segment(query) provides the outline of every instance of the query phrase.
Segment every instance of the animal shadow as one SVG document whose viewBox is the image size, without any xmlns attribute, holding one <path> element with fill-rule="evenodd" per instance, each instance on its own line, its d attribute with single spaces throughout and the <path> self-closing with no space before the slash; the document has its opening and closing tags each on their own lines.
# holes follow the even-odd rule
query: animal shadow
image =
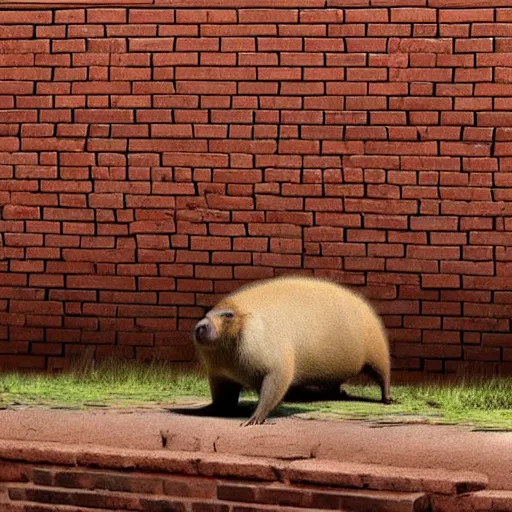
<svg viewBox="0 0 512 512">
<path fill-rule="evenodd" d="M 278 417 L 284 417 L 303 412 L 300 408 L 288 404 L 293 404 L 334 401 L 381 403 L 379 399 L 349 395 L 345 390 L 331 389 L 297 387 L 289 390 L 285 396 L 281 405 L 272 412 L 271 416 Z M 166 408 L 169 412 L 180 415 L 202 417 L 233 418 L 247 418 L 251 416 L 257 405 L 257 401 L 241 401 L 236 407 L 220 410 L 209 405 L 198 407 L 186 407 Z"/>
<path fill-rule="evenodd" d="M 241 419 L 250 417 L 254 411 L 256 404 L 254 403 L 241 402 L 235 407 L 227 409 L 219 410 L 210 404 L 205 406 L 197 407 L 185 407 L 167 408 L 168 411 L 174 414 L 189 416 L 204 417 L 229 418 L 237 418 Z"/>
<path fill-rule="evenodd" d="M 381 403 L 381 400 L 367 397 L 352 395 L 343 389 L 335 388 L 329 389 L 310 387 L 298 387 L 296 388 L 291 388 L 287 393 L 283 401 L 285 402 L 298 403 L 307 403 L 318 402 L 337 401 L 358 402 L 377 403 Z"/>
</svg>

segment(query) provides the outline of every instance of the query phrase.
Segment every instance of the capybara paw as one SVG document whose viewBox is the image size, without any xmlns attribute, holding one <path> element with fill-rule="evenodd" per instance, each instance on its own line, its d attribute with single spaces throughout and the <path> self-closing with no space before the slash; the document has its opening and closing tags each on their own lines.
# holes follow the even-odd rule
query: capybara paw
<svg viewBox="0 0 512 512">
<path fill-rule="evenodd" d="M 247 421 L 242 423 L 241 426 L 244 427 L 256 425 L 260 425 L 264 423 L 265 422 L 265 418 L 258 418 L 257 416 L 253 416 Z"/>
</svg>

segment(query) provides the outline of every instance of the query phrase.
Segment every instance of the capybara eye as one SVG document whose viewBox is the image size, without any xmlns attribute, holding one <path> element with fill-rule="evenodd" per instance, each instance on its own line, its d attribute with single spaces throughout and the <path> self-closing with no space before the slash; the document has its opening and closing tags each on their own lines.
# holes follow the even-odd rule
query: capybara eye
<svg viewBox="0 0 512 512">
<path fill-rule="evenodd" d="M 229 312 L 229 311 L 227 312 L 223 312 L 221 315 L 223 318 L 232 319 L 234 316 L 233 312 Z"/>
</svg>

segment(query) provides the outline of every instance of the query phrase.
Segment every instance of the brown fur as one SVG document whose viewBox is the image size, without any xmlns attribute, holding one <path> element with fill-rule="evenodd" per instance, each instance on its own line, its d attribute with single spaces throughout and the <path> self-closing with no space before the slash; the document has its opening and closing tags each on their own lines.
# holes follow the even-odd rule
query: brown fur
<svg viewBox="0 0 512 512">
<path fill-rule="evenodd" d="M 383 402 L 390 403 L 390 363 L 388 342 L 383 323 L 366 301 L 346 288 L 324 280 L 301 277 L 282 277 L 259 282 L 243 287 L 222 300 L 197 324 L 194 334 L 198 354 L 208 373 L 212 397 L 212 408 L 219 412 L 228 412 L 237 406 L 240 390 L 244 388 L 257 391 L 260 397 L 257 409 L 246 425 L 263 423 L 268 415 L 281 401 L 291 386 L 319 385 L 326 387 L 339 386 L 349 378 L 365 372 L 376 380 L 381 388 Z"/>
</svg>

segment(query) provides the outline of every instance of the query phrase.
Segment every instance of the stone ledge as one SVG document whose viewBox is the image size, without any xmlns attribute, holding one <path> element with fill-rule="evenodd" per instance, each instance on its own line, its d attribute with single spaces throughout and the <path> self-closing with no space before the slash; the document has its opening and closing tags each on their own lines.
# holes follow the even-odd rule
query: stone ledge
<svg viewBox="0 0 512 512">
<path fill-rule="evenodd" d="M 161 450 L 145 450 L 119 449 L 91 446 L 71 446 L 54 443 L 42 443 L 10 441 L 0 441 L 0 461 L 22 462 L 80 467 L 102 468 L 201 476 L 290 483 L 303 483 L 360 489 L 409 492 L 425 492 L 448 495 L 452 495 L 485 489 L 488 482 L 487 476 L 477 473 L 427 469 L 405 468 L 321 460 L 283 461 L 275 459 L 192 452 L 172 452 Z M 0 470 L 0 482 L 3 477 Z"/>
<path fill-rule="evenodd" d="M 457 494 L 475 491 L 483 489 L 487 486 L 487 476 L 472 472 L 457 472 L 440 469 L 399 468 L 387 466 L 360 464 L 323 460 L 293 461 L 282 473 L 285 480 L 296 483 L 309 483 L 392 491 L 397 490 L 404 492 L 418 492 L 422 491 L 440 494 Z"/>
</svg>

